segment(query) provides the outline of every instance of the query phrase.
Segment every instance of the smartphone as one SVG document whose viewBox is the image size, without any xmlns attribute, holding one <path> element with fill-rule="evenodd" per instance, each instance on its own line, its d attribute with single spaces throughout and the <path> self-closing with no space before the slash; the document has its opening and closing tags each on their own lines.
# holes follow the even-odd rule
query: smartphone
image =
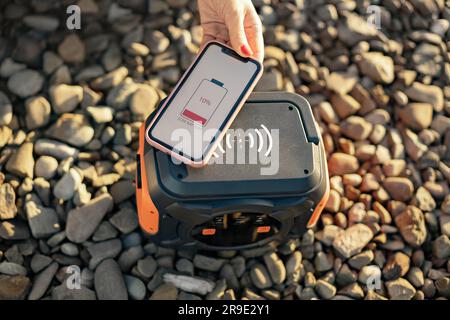
<svg viewBox="0 0 450 320">
<path fill-rule="evenodd" d="M 194 167 L 200 167 L 206 165 L 219 143 L 262 74 L 262 65 L 255 59 L 241 56 L 230 47 L 215 41 L 211 41 L 206 44 L 195 60 L 184 74 L 146 130 L 146 141 L 154 147 L 170 155 L 175 159 Z"/>
</svg>

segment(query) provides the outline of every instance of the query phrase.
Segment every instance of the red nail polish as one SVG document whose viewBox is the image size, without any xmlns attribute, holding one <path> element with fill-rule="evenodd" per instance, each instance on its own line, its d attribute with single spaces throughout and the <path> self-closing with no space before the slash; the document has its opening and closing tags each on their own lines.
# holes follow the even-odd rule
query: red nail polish
<svg viewBox="0 0 450 320">
<path fill-rule="evenodd" d="M 242 45 L 241 48 L 241 52 L 248 56 L 251 56 L 253 54 L 251 50 L 252 49 L 249 49 L 246 45 Z"/>
</svg>

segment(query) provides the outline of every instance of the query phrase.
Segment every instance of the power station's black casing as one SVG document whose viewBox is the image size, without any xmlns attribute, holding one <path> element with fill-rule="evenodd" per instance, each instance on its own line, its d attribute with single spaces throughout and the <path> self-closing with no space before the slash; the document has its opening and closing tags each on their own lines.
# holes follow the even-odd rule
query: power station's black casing
<svg viewBox="0 0 450 320">
<path fill-rule="evenodd" d="M 144 145 L 138 158 L 137 188 L 146 181 L 149 195 L 142 193 L 137 197 L 137 201 L 143 201 L 142 197 L 150 197 L 159 214 L 157 233 L 148 235 L 154 242 L 162 246 L 180 248 L 194 247 L 208 249 L 247 249 L 271 243 L 276 244 L 301 235 L 306 231 L 307 225 L 315 222 L 327 200 L 329 187 L 326 157 L 320 135 L 309 104 L 306 99 L 296 94 L 284 92 L 272 92 L 268 93 L 252 93 L 230 128 L 258 128 L 262 124 L 270 130 L 279 129 L 279 169 L 276 175 L 260 175 L 261 164 L 214 164 L 201 168 L 192 168 L 182 164 L 174 164 L 171 157 L 151 147 L 144 139 L 140 140 Z M 226 230 L 219 229 L 215 234 L 203 235 L 200 230 L 213 228 L 223 220 L 224 214 L 230 214 L 240 212 L 248 215 L 255 225 L 269 225 L 271 231 L 266 234 L 258 234 L 254 241 L 249 241 L 249 237 L 237 226 L 232 235 Z M 145 124 L 146 129 L 156 112 L 148 117 Z M 140 215 L 149 214 L 140 211 Z M 315 219 L 311 219 L 314 212 Z M 140 219 L 141 226 L 144 222 Z"/>
</svg>

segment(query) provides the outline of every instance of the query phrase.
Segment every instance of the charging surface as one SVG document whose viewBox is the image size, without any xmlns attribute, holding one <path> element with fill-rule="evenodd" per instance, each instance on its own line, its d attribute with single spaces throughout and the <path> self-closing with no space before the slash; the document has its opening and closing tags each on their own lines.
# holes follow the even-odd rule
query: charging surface
<svg viewBox="0 0 450 320">
<path fill-rule="evenodd" d="M 321 179 L 321 162 L 317 131 L 309 104 L 302 98 L 297 95 L 284 94 L 281 99 L 277 100 L 277 94 L 259 93 L 251 96 L 240 112 L 231 126 L 222 142 L 222 148 L 217 148 L 216 153 L 219 158 L 213 158 L 212 163 L 201 168 L 194 168 L 181 164 L 177 164 L 167 155 L 155 150 L 155 158 L 160 186 L 167 192 L 177 197 L 184 198 L 196 197 L 200 198 L 229 197 L 256 195 L 261 196 L 265 194 L 276 195 L 291 194 L 300 195 L 311 190 Z"/>
<path fill-rule="evenodd" d="M 296 179 L 304 177 L 313 171 L 312 144 L 307 141 L 299 110 L 291 104 L 285 102 L 268 104 L 255 102 L 246 104 L 230 127 L 228 142 L 226 135 L 222 143 L 223 153 L 221 148 L 216 149 L 217 158 L 211 158 L 214 163 L 201 168 L 188 167 L 185 181 L 192 182 L 257 180 L 276 179 Z M 232 130 L 242 130 L 245 134 L 232 134 L 238 132 Z M 268 134 L 264 127 L 268 130 Z"/>
</svg>

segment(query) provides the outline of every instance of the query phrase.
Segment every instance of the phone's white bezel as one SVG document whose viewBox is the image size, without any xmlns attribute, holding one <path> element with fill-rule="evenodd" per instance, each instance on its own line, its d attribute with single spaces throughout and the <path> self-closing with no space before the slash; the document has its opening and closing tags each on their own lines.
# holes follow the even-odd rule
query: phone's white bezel
<svg viewBox="0 0 450 320">
<path fill-rule="evenodd" d="M 149 132 L 153 125 L 158 121 L 161 114 L 165 107 L 167 107 L 168 103 L 178 90 L 178 87 L 183 83 L 185 78 L 201 56 L 204 51 L 212 44 L 216 44 L 220 46 L 225 47 L 235 52 L 232 48 L 222 43 L 213 40 L 208 42 L 198 54 L 196 58 L 182 76 L 178 82 L 148 126 L 145 131 L 145 138 L 148 143 L 154 147 L 171 156 L 177 160 L 193 167 L 201 167 L 207 164 L 216 148 L 217 148 L 222 139 L 252 91 L 262 74 L 263 68 L 262 64 L 259 61 L 252 59 L 257 65 L 259 69 L 252 83 L 248 86 L 248 90 L 243 97 L 217 137 L 212 144 L 202 160 L 197 161 L 179 154 L 161 144 L 151 138 Z"/>
</svg>

